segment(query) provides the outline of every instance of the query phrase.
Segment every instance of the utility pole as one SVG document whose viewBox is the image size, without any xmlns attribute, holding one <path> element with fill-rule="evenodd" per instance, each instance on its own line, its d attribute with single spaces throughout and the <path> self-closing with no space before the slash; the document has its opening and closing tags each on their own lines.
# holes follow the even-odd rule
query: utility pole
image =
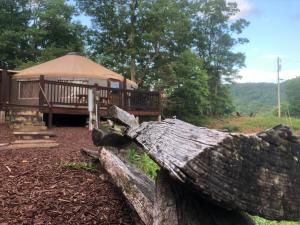
<svg viewBox="0 0 300 225">
<path fill-rule="evenodd" d="M 281 64 L 281 60 L 278 56 L 277 61 L 277 92 L 278 108 L 278 116 L 280 119 L 281 115 L 281 101 L 280 96 L 281 98 L 280 93 L 280 78 Z"/>
</svg>

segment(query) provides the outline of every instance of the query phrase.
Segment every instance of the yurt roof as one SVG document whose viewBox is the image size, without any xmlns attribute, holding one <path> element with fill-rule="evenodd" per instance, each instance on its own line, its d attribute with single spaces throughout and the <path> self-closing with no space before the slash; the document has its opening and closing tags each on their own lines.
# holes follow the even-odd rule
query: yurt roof
<svg viewBox="0 0 300 225">
<path fill-rule="evenodd" d="M 18 73 L 20 71 L 14 70 L 7 70 L 7 72 L 12 73 Z M 1 72 L 5 69 L 0 69 L 0 73 Z"/>
<path fill-rule="evenodd" d="M 23 70 L 17 73 L 14 77 L 19 78 L 34 78 L 43 75 L 47 77 L 73 77 L 71 78 L 78 77 L 95 78 L 110 79 L 114 79 L 122 81 L 125 80 L 123 76 L 102 66 L 87 58 L 79 55 L 75 53 L 70 53 L 66 55 L 46 62 Z M 136 83 L 128 79 L 127 82 L 134 84 Z"/>
</svg>

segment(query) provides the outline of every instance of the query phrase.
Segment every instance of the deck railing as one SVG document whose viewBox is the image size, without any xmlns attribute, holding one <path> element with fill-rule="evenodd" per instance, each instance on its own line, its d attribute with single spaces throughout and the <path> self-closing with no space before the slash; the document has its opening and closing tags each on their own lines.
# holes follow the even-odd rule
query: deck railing
<svg viewBox="0 0 300 225">
<path fill-rule="evenodd" d="M 42 76 L 40 79 L 40 85 L 43 89 L 45 96 L 50 104 L 54 107 L 60 107 L 64 106 L 69 107 L 88 107 L 88 90 L 93 89 L 96 97 L 98 98 L 98 102 L 100 102 L 100 107 L 107 107 L 111 105 L 116 105 L 121 108 L 128 111 L 149 111 L 160 112 L 160 93 L 155 91 L 130 90 L 122 89 L 118 89 L 98 86 L 97 84 L 93 85 L 79 84 L 60 81 L 45 80 Z M 44 105 L 47 103 L 43 100 L 46 98 L 40 98 L 40 105 Z"/>
</svg>

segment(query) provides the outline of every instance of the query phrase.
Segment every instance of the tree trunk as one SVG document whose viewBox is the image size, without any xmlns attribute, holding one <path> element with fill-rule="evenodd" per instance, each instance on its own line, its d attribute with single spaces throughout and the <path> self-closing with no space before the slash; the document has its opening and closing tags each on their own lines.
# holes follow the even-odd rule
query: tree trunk
<svg viewBox="0 0 300 225">
<path fill-rule="evenodd" d="M 144 123 L 137 127 L 131 129 L 125 134 L 140 144 L 151 157 L 163 168 L 169 171 L 171 176 L 201 193 L 209 200 L 226 208 L 244 211 L 270 219 L 281 220 L 298 220 L 300 216 L 300 166 L 299 162 L 300 156 L 300 146 L 297 137 L 293 136 L 288 127 L 280 125 L 257 135 L 248 136 L 240 134 L 231 134 L 205 128 L 197 127 L 176 119 L 168 119 L 162 122 L 152 122 Z"/>
<path fill-rule="evenodd" d="M 153 225 L 255 225 L 248 216 L 236 211 L 228 211 L 204 200 L 198 194 L 191 190 L 183 184 L 175 180 L 169 176 L 167 171 L 162 169 L 158 174 L 156 181 L 156 191 L 154 205 L 154 221 Z"/>
<path fill-rule="evenodd" d="M 130 20 L 130 29 L 129 40 L 130 58 L 131 56 L 130 63 L 130 68 L 131 80 L 135 82 L 137 81 L 136 78 L 136 48 L 135 44 L 136 28 L 136 22 L 137 18 L 136 16 L 136 12 L 138 5 L 138 0 L 131 0 L 130 7 L 131 13 Z"/>
<path fill-rule="evenodd" d="M 122 192 L 132 207 L 137 213 L 145 225 L 153 225 L 153 216 L 152 214 L 153 210 L 154 188 L 154 184 L 143 174 L 121 159 L 112 152 L 104 148 L 102 148 L 100 152 L 100 162 L 102 166 L 107 172 L 111 177 L 113 181 L 116 185 Z"/>
</svg>

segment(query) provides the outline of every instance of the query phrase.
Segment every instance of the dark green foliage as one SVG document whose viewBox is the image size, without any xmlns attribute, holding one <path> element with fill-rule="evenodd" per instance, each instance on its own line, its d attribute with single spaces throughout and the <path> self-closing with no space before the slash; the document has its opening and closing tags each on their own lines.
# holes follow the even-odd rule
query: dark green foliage
<svg viewBox="0 0 300 225">
<path fill-rule="evenodd" d="M 208 106 L 207 95 L 208 97 L 207 77 L 207 73 L 203 68 L 203 64 L 201 60 L 193 53 L 186 51 L 181 54 L 175 62 L 170 65 L 170 72 L 173 77 L 173 82 L 172 87 L 170 84 L 168 91 L 170 94 L 166 99 L 163 115 L 168 117 L 177 115 L 177 118 L 196 124 L 200 122 L 201 115 L 204 115 L 205 111 Z"/>
<path fill-rule="evenodd" d="M 27 41 L 27 37 L 30 36 L 30 29 L 28 29 L 29 24 L 31 19 L 31 13 L 30 8 L 28 8 L 28 0 L 17 0 L 13 1 L 9 0 L 0 0 L 0 62 L 0 66 L 3 67 L 14 68 L 17 64 L 22 62 L 22 59 L 30 58 L 30 54 L 27 52 L 31 47 Z"/>
<path fill-rule="evenodd" d="M 290 112 L 291 115 L 293 116 L 300 117 L 300 77 L 297 77 L 297 78 L 286 81 L 286 86 L 285 93 L 286 91 L 287 100 Z"/>
<path fill-rule="evenodd" d="M 249 40 L 238 37 L 249 23 L 242 19 L 234 21 L 229 18 L 238 12 L 237 5 L 232 3 L 228 3 L 224 0 L 196 1 L 181 0 L 177 1 L 171 0 L 119 0 L 113 1 L 97 0 L 77 0 L 78 6 L 92 18 L 93 25 L 89 37 L 89 54 L 96 60 L 138 82 L 140 87 L 158 89 L 163 90 L 166 102 L 164 111 L 167 116 L 175 114 L 182 119 L 195 122 L 196 118 L 212 115 L 221 115 L 230 113 L 233 109 L 227 90 L 222 84 L 222 80 L 230 81 L 236 77 L 239 68 L 244 66 L 245 55 L 233 51 L 234 46 L 245 43 Z M 191 62 L 184 60 L 185 55 Z"/>
<path fill-rule="evenodd" d="M 0 60 L 6 63 L 8 68 L 12 69 L 17 68 L 23 68 L 61 56 L 71 51 L 83 52 L 83 37 L 84 29 L 82 25 L 72 22 L 72 19 L 76 12 L 74 7 L 66 3 L 66 0 L 36 0 L 38 1 L 22 0 L 13 1 L 7 0 L 0 0 L 1 7 L 0 12 Z"/>
<path fill-rule="evenodd" d="M 248 115 L 253 112 L 254 113 L 271 112 L 277 105 L 277 84 L 273 83 L 235 83 L 237 84 L 228 85 L 232 99 L 233 99 L 233 103 L 237 111 L 245 115 Z M 281 83 L 281 87 L 282 105 L 286 100 L 285 91 L 286 87 L 285 83 Z"/>
<path fill-rule="evenodd" d="M 232 110 L 231 102 L 228 102 L 228 95 L 227 90 L 222 87 L 222 80 L 229 82 L 236 78 L 240 68 L 244 66 L 245 57 L 242 53 L 233 51 L 233 47 L 239 44 L 243 44 L 248 42 L 248 39 L 237 37 L 242 33 L 243 29 L 249 25 L 249 22 L 243 19 L 239 19 L 235 21 L 230 21 L 230 16 L 235 15 L 238 11 L 236 3 L 227 3 L 223 0 L 211 0 L 207 1 L 196 1 L 195 6 L 196 12 L 195 21 L 193 25 L 194 41 L 194 46 L 199 56 L 203 59 L 208 75 L 209 98 L 210 104 L 209 115 L 220 115 L 225 114 Z"/>
</svg>

